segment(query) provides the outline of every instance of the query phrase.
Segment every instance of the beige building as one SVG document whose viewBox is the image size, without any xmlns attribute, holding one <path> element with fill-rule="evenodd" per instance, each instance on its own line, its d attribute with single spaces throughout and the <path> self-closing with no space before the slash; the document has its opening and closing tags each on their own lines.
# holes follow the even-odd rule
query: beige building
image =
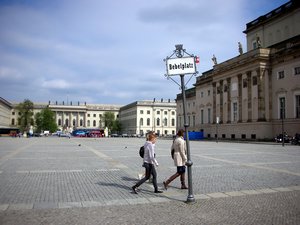
<svg viewBox="0 0 300 225">
<path fill-rule="evenodd" d="M 120 121 L 123 127 L 123 132 L 130 135 L 135 134 L 144 135 L 150 131 L 155 131 L 158 135 L 163 136 L 172 135 L 176 134 L 176 102 L 169 100 L 165 101 L 162 99 L 158 101 L 154 99 L 153 101 L 146 100 L 142 101 L 137 101 L 127 105 L 120 108 Z"/>
<path fill-rule="evenodd" d="M 116 119 L 119 117 L 119 112 L 120 106 L 118 105 L 91 104 L 80 104 L 79 101 L 76 105 L 71 103 L 66 105 L 64 104 L 49 104 L 48 107 L 55 113 L 56 123 L 60 129 L 67 129 L 71 130 L 83 128 L 95 128 L 104 129 L 105 127 L 104 121 L 103 117 L 105 112 L 110 112 L 114 113 Z"/>
<path fill-rule="evenodd" d="M 11 116 L 12 104 L 7 101 L 1 97 L 0 98 L 0 127 L 3 128 L 8 128 L 11 123 Z"/>
<path fill-rule="evenodd" d="M 247 24 L 244 32 L 247 36 L 247 50 L 244 54 L 242 49 L 239 49 L 239 55 L 222 63 L 214 65 L 212 70 L 207 71 L 197 78 L 193 88 L 186 92 L 187 100 L 186 104 L 189 130 L 204 131 L 204 136 L 210 138 L 243 139 L 270 139 L 283 131 L 293 136 L 296 132 L 300 133 L 300 15 L 299 2 L 291 1 Z M 183 128 L 183 110 L 181 93 L 177 97 L 177 108 L 178 126 Z"/>
<path fill-rule="evenodd" d="M 34 103 L 34 116 L 44 108 L 48 108 L 55 113 L 55 119 L 59 129 L 71 132 L 75 129 L 85 128 L 86 129 L 105 129 L 104 119 L 103 117 L 105 112 L 112 112 L 115 114 L 115 118 L 119 119 L 122 124 L 123 133 L 130 135 L 136 134 L 143 135 L 150 131 L 154 131 L 161 135 L 174 135 L 176 132 L 176 102 L 169 100 L 165 101 L 162 99 L 159 101 L 151 100 L 138 101 L 125 106 L 115 105 L 93 104 L 81 104 L 78 102 L 75 104 L 71 103 L 50 103 Z M 16 103 L 11 103 L 0 97 L 0 123 L 1 121 L 0 128 L 17 128 L 19 113 L 16 107 Z"/>
</svg>

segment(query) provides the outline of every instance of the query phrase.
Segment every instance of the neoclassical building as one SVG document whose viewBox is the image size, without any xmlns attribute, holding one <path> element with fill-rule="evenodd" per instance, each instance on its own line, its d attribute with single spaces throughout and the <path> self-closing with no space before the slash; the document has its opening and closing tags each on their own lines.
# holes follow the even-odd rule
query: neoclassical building
<svg viewBox="0 0 300 225">
<path fill-rule="evenodd" d="M 122 124 L 122 132 L 131 135 L 137 134 L 139 135 L 143 135 L 150 131 L 154 131 L 161 135 L 174 135 L 176 132 L 176 102 L 174 101 L 161 99 L 160 101 L 155 100 L 150 100 L 138 101 L 124 106 L 118 105 L 91 104 L 83 103 L 62 102 L 34 103 L 34 108 L 33 113 L 36 114 L 45 108 L 48 108 L 55 113 L 55 119 L 59 129 L 68 131 L 70 132 L 75 129 L 105 129 L 105 127 L 103 116 L 105 112 L 114 112 L 115 118 L 119 119 Z M 17 109 L 18 103 L 11 103 L 0 97 L 0 130 L 5 131 L 10 128 L 17 128 L 19 113 Z"/>
<path fill-rule="evenodd" d="M 119 115 L 120 121 L 123 127 L 123 131 L 128 134 L 136 134 L 143 135 L 151 131 L 155 131 L 159 136 L 176 135 L 176 102 L 173 100 L 163 100 L 165 99 L 158 100 L 154 99 L 153 101 L 147 100 L 141 101 L 137 101 L 127 105 L 120 108 Z"/>
<path fill-rule="evenodd" d="M 299 2 L 291 1 L 265 15 L 263 15 L 246 25 L 247 50 L 244 54 L 243 49 L 239 46 L 239 54 L 235 57 L 219 64 L 215 64 L 212 69 L 197 77 L 193 88 L 186 91 L 187 105 L 187 116 L 189 124 L 189 130 L 204 131 L 204 136 L 208 138 L 241 139 L 270 139 L 283 131 L 293 136 L 296 132 L 300 133 L 300 15 Z M 177 94 L 177 108 L 178 126 L 183 127 L 183 116 L 182 95 Z"/>
<path fill-rule="evenodd" d="M 118 105 L 91 104 L 80 104 L 79 102 L 76 104 L 69 103 L 71 104 L 56 104 L 58 103 L 53 104 L 49 103 L 47 107 L 52 110 L 55 114 L 56 122 L 59 128 L 71 128 L 71 130 L 83 128 L 95 128 L 104 129 L 104 123 L 103 116 L 105 112 L 110 112 L 114 113 L 116 119 L 119 117 L 119 112 L 120 106 Z"/>
</svg>

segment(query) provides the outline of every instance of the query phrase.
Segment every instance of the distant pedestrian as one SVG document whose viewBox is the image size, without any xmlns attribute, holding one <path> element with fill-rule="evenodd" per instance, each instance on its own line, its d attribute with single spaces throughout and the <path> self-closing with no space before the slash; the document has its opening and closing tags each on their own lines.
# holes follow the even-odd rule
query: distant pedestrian
<svg viewBox="0 0 300 225">
<path fill-rule="evenodd" d="M 154 149 L 156 140 L 156 136 L 154 133 L 150 133 L 144 145 L 144 150 L 143 167 L 145 167 L 145 177 L 143 178 L 135 184 L 132 188 L 133 191 L 136 195 L 137 193 L 137 188 L 142 184 L 149 179 L 152 174 L 152 181 L 154 188 L 154 192 L 157 193 L 162 193 L 162 191 L 158 190 L 157 181 L 157 175 L 156 171 L 155 166 L 158 166 L 158 163 L 156 159 L 155 158 L 155 151 Z"/>
<path fill-rule="evenodd" d="M 177 168 L 177 172 L 173 175 L 166 181 L 163 182 L 165 189 L 167 190 L 169 184 L 175 179 L 180 176 L 181 185 L 181 189 L 187 189 L 187 187 L 185 183 L 185 174 L 186 168 L 185 163 L 187 162 L 186 149 L 186 145 L 184 139 L 184 129 L 183 131 L 182 129 L 177 132 L 177 136 L 175 140 L 174 140 L 171 148 L 171 152 L 174 151 L 174 155 L 173 153 L 172 155 L 174 162 L 174 164 Z"/>
</svg>

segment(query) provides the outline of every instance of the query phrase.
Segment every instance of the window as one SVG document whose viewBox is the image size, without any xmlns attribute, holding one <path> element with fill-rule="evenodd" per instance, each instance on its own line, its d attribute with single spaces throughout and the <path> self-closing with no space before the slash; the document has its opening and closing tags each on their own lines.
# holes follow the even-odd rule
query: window
<svg viewBox="0 0 300 225">
<path fill-rule="evenodd" d="M 174 117 L 171 121 L 172 126 L 175 126 L 175 120 Z"/>
<path fill-rule="evenodd" d="M 211 110 L 212 109 L 208 108 L 208 123 L 211 123 Z"/>
<path fill-rule="evenodd" d="M 278 79 L 283 79 L 284 77 L 284 71 L 279 71 L 278 74 Z"/>
<path fill-rule="evenodd" d="M 15 112 L 12 112 L 12 115 L 15 115 Z"/>
<path fill-rule="evenodd" d="M 93 117 L 96 117 L 96 114 L 93 114 Z"/>
<path fill-rule="evenodd" d="M 15 125 L 15 119 L 13 117 L 11 124 L 14 125 Z"/>
<path fill-rule="evenodd" d="M 228 85 L 224 85 L 224 92 L 227 92 L 228 87 L 226 86 Z"/>
<path fill-rule="evenodd" d="M 210 96 L 210 90 L 208 90 L 208 96 Z"/>
<path fill-rule="evenodd" d="M 294 70 L 294 75 L 300 75 L 300 67 L 295 67 Z"/>
<path fill-rule="evenodd" d="M 165 118 L 164 121 L 164 126 L 167 126 L 167 118 Z"/>
<path fill-rule="evenodd" d="M 171 111 L 173 112 L 170 114 L 175 115 L 175 111 Z"/>
<path fill-rule="evenodd" d="M 90 114 L 87 114 L 87 117 L 90 117 Z"/>
<path fill-rule="evenodd" d="M 279 100 L 279 114 L 280 112 L 279 118 L 281 119 L 285 119 L 285 97 L 280 97 Z"/>
<path fill-rule="evenodd" d="M 102 114 L 99 114 L 99 117 L 102 118 Z"/>
<path fill-rule="evenodd" d="M 147 110 L 147 114 L 150 114 L 150 110 Z"/>
<path fill-rule="evenodd" d="M 243 88 L 246 88 L 247 86 L 247 79 L 243 79 Z"/>
<path fill-rule="evenodd" d="M 143 114 L 143 110 L 140 110 L 140 114 Z"/>
<path fill-rule="evenodd" d="M 62 124 L 61 119 L 58 119 L 58 126 L 61 126 Z"/>
<path fill-rule="evenodd" d="M 195 115 L 193 115 L 193 122 L 192 120 L 193 124 L 193 127 L 195 127 Z"/>
<path fill-rule="evenodd" d="M 140 118 L 140 126 L 143 126 L 143 118 Z"/>
<path fill-rule="evenodd" d="M 234 102 L 233 105 L 233 121 L 237 121 L 238 110 L 237 107 L 237 102 Z"/>
<path fill-rule="evenodd" d="M 96 127 L 96 120 L 93 120 L 93 127 Z"/>
<path fill-rule="evenodd" d="M 83 126 L 83 119 L 80 119 L 80 126 Z"/>
<path fill-rule="evenodd" d="M 73 124 L 72 122 L 74 128 L 76 125 L 76 121 L 77 120 L 73 119 Z"/>
<path fill-rule="evenodd" d="M 295 97 L 296 103 L 295 101 L 296 113 L 296 118 L 300 118 L 300 95 L 296 95 Z"/>
<path fill-rule="evenodd" d="M 257 85 L 257 76 L 254 76 L 252 79 L 252 84 L 253 86 Z"/>
<path fill-rule="evenodd" d="M 87 125 L 89 128 L 90 124 L 90 120 L 87 121 Z"/>
<path fill-rule="evenodd" d="M 204 110 L 202 108 L 201 113 L 201 124 L 205 123 L 204 122 Z"/>
<path fill-rule="evenodd" d="M 158 127 L 159 125 L 160 127 L 160 119 L 158 117 L 156 122 L 158 123 L 156 123 Z"/>
<path fill-rule="evenodd" d="M 147 126 L 150 126 L 150 118 L 148 118 L 147 121 Z"/>
<path fill-rule="evenodd" d="M 164 115 L 167 115 L 167 111 L 164 111 Z"/>
<path fill-rule="evenodd" d="M 161 114 L 160 113 L 160 111 L 157 111 L 157 115 Z"/>
<path fill-rule="evenodd" d="M 67 126 L 68 128 L 69 124 L 69 119 L 66 119 L 65 122 L 65 126 Z"/>
</svg>

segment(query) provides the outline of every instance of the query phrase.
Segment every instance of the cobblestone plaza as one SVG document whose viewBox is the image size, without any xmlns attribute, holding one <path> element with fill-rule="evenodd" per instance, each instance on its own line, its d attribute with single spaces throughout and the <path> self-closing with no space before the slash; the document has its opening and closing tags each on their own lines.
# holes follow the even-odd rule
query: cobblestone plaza
<svg viewBox="0 0 300 225">
<path fill-rule="evenodd" d="M 186 204 L 187 190 L 181 190 L 179 180 L 174 181 L 168 190 L 161 194 L 154 194 L 152 184 L 148 183 L 141 186 L 138 195 L 131 193 L 131 187 L 137 180 L 138 173 L 143 173 L 142 162 L 137 150 L 145 141 L 141 138 L 72 138 L 45 137 L 41 138 L 0 138 L 0 224 L 127 224 L 279 224 L 300 224 L 300 147 L 287 144 L 283 147 L 279 144 L 272 143 L 241 143 L 194 141 L 190 142 L 192 165 L 193 190 L 196 201 L 194 204 Z M 170 153 L 171 139 L 158 139 L 156 146 L 157 159 L 160 165 L 157 169 L 159 187 L 163 187 L 162 182 L 175 172 Z"/>
</svg>

